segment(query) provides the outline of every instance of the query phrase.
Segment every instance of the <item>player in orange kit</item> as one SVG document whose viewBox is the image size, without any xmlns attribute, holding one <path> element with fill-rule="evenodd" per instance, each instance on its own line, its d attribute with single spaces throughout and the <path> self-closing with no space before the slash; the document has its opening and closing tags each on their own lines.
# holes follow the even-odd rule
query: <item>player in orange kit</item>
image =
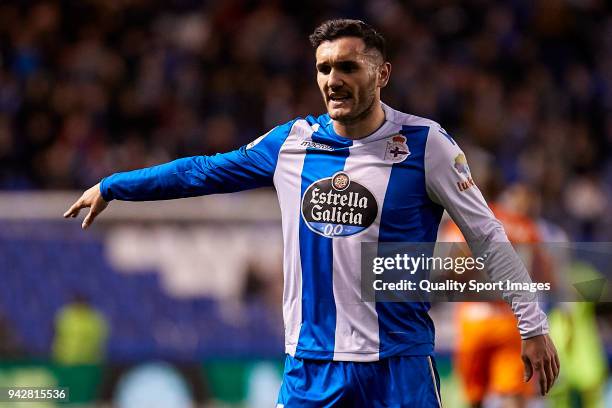
<svg viewBox="0 0 612 408">
<path fill-rule="evenodd" d="M 523 376 L 524 370 L 521 354 L 521 339 L 516 330 L 517 321 L 507 303 L 501 302 L 468 302 L 459 304 L 457 315 L 458 342 L 454 359 L 455 366 L 461 380 L 465 396 L 472 407 L 481 407 L 486 395 L 493 394 L 502 399 L 504 407 L 524 407 L 527 399 L 534 394 L 533 382 L 526 383 Z M 496 218 L 501 221 L 510 241 L 514 244 L 536 244 L 540 242 L 537 225 L 527 214 L 530 201 L 529 190 L 519 184 L 508 189 L 498 204 L 491 206 Z M 532 246 L 529 251 L 517 251 L 531 270 L 537 269 L 540 274 L 544 273 L 548 282 L 546 259 L 536 246 Z M 440 240 L 447 242 L 465 242 L 464 238 L 457 226 L 450 220 L 442 226 Z"/>
</svg>

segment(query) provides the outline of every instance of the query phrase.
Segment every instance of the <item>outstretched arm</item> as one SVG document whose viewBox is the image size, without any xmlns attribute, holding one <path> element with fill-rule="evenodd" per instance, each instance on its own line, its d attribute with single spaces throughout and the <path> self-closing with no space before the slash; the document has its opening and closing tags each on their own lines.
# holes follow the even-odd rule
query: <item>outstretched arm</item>
<svg viewBox="0 0 612 408">
<path fill-rule="evenodd" d="M 105 178 L 99 183 L 87 190 L 68 210 L 63 216 L 67 218 L 76 217 L 82 208 L 91 208 L 81 226 L 86 229 L 106 207 L 111 200 L 138 201 L 161 200 L 190 197 L 212 194 L 233 192 L 271 185 L 280 149 L 292 128 L 294 120 L 275 128 L 248 145 L 231 152 L 209 156 L 197 156 L 184 158 L 153 167 L 115 174 Z"/>
</svg>

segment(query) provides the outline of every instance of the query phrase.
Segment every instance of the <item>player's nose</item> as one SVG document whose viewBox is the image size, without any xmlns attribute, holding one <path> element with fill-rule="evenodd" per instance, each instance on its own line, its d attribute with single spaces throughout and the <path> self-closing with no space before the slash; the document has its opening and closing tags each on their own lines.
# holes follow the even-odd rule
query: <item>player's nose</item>
<svg viewBox="0 0 612 408">
<path fill-rule="evenodd" d="M 328 86 L 333 89 L 333 88 L 337 88 L 342 86 L 343 84 L 342 75 L 336 69 L 332 69 L 328 77 Z"/>
</svg>

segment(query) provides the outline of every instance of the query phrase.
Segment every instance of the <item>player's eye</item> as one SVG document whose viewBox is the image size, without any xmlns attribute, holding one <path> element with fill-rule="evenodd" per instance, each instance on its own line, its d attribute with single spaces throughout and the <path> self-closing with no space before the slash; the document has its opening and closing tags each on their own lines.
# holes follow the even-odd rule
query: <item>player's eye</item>
<svg viewBox="0 0 612 408">
<path fill-rule="evenodd" d="M 316 67 L 318 72 L 325 75 L 329 74 L 331 70 L 331 66 L 330 66 L 326 64 L 318 64 Z"/>
<path fill-rule="evenodd" d="M 342 72 L 349 73 L 356 71 L 358 69 L 358 65 L 355 62 L 349 61 L 345 62 L 338 63 L 338 67 Z"/>
</svg>

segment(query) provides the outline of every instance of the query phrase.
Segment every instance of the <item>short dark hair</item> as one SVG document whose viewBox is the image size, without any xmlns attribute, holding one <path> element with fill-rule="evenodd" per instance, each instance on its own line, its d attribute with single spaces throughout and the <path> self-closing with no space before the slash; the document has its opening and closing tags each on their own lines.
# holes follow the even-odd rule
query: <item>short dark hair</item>
<svg viewBox="0 0 612 408">
<path fill-rule="evenodd" d="M 379 51 L 386 62 L 386 42 L 383 36 L 372 27 L 366 23 L 360 20 L 346 19 L 333 19 L 326 21 L 319 25 L 309 37 L 310 42 L 315 49 L 322 43 L 326 41 L 331 41 L 343 37 L 356 37 L 362 39 L 365 44 L 366 50 L 373 48 Z"/>
</svg>

